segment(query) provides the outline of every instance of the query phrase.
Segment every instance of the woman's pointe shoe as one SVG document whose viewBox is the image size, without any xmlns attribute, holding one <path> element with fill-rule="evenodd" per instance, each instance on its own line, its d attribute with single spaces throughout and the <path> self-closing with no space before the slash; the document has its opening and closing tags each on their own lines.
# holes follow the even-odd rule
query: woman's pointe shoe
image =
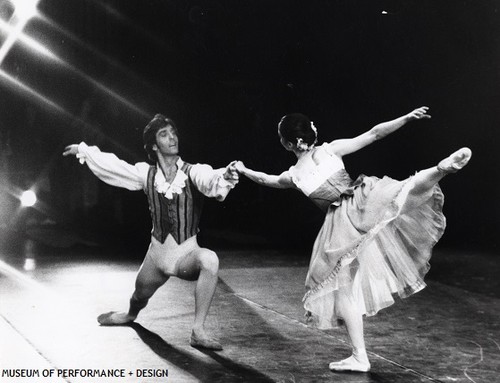
<svg viewBox="0 0 500 383">
<path fill-rule="evenodd" d="M 454 173 L 458 171 L 464 167 L 469 161 L 472 155 L 471 149 L 465 147 L 458 150 L 452 154 L 448 157 L 439 162 L 437 167 L 439 171 L 446 174 L 450 173 Z"/>
<path fill-rule="evenodd" d="M 346 371 L 355 372 L 368 372 L 371 367 L 369 360 L 364 361 L 360 361 L 353 356 L 349 357 L 349 358 L 342 360 L 338 362 L 333 362 L 329 364 L 329 368 L 331 371 L 342 372 L 348 372 Z"/>
</svg>

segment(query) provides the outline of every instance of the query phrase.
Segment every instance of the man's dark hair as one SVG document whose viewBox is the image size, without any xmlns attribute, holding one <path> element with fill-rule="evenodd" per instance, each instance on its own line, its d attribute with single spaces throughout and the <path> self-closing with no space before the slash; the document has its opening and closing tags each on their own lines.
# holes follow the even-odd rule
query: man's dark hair
<svg viewBox="0 0 500 383">
<path fill-rule="evenodd" d="M 143 138 L 144 148 L 147 154 L 150 161 L 155 162 L 157 161 L 157 157 L 156 153 L 153 149 L 153 147 L 156 143 L 156 135 L 159 130 L 165 127 L 170 126 L 177 130 L 175 122 L 161 114 L 156 114 L 150 122 L 145 126 L 143 133 Z"/>
</svg>

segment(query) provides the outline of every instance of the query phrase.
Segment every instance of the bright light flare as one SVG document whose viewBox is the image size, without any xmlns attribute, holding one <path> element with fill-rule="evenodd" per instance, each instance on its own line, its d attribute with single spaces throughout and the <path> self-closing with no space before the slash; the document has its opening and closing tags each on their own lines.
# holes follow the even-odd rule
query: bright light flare
<svg viewBox="0 0 500 383">
<path fill-rule="evenodd" d="M 40 0 L 10 0 L 10 4 L 14 7 L 14 12 L 8 22 L 0 19 L 0 32 L 6 33 L 7 37 L 0 49 L 0 67 L 15 43 L 19 42 L 25 45 L 34 51 L 57 62 L 61 66 L 76 73 L 95 87 L 136 112 L 144 116 L 149 116 L 150 114 L 113 90 L 107 87 L 66 62 L 34 39 L 23 33 L 23 30 L 29 19 L 35 16 L 40 16 L 37 11 L 37 6 Z M 47 98 L 8 74 L 4 71 L 0 70 L 0 80 L 5 79 L 11 84 L 16 86 L 57 110 L 65 115 L 70 115 L 63 108 Z"/>
<path fill-rule="evenodd" d="M 34 271 L 36 268 L 36 260 L 33 258 L 26 258 L 24 263 L 23 268 L 26 271 Z"/>
<path fill-rule="evenodd" d="M 9 35 L 5 41 L 0 49 L 0 65 L 18 38 L 22 35 L 22 31 L 25 26 L 31 17 L 36 16 L 37 12 L 37 5 L 39 0 L 11 0 L 11 2 L 14 6 L 15 10 L 13 16 L 9 22 L 12 26 L 12 29 L 9 33 Z"/>
<path fill-rule="evenodd" d="M 2 79 L 15 88 L 17 88 L 33 96 L 40 101 L 47 105 L 48 105 L 61 113 L 66 116 L 70 115 L 61 107 L 54 102 L 47 98 L 42 95 L 35 90 L 26 85 L 20 81 L 11 76 L 4 71 L 0 69 L 0 82 Z"/>
<path fill-rule="evenodd" d="M 22 33 L 17 33 L 16 28 L 10 24 L 0 19 L 0 31 L 5 32 L 9 37 L 15 35 L 17 40 L 24 44 L 33 50 L 53 60 L 58 61 L 62 61 L 58 57 L 54 55 L 51 51 L 33 39 Z"/>
<path fill-rule="evenodd" d="M 40 0 L 11 0 L 11 2 L 14 6 L 15 10 L 15 13 L 19 19 L 27 20 L 37 15 L 37 5 Z"/>
<path fill-rule="evenodd" d="M 29 190 L 28 191 L 24 191 L 21 196 L 20 200 L 23 207 L 29 207 L 34 206 L 37 201 L 37 199 L 36 195 L 33 191 Z"/>
<path fill-rule="evenodd" d="M 92 131 L 98 131 L 99 129 L 93 125 L 86 122 L 78 117 L 73 115 L 60 106 L 56 103 L 37 92 L 35 89 L 31 88 L 22 82 L 14 78 L 4 71 L 0 69 L 0 82 L 3 80 L 10 85 L 15 89 L 19 89 L 27 94 L 32 96 L 45 105 L 49 106 L 66 117 L 73 121 L 81 124 Z M 116 145 L 124 151 L 133 155 L 131 151 L 121 144 L 117 142 L 113 141 L 115 145 Z M 133 110 L 140 110 L 142 114 L 146 115 L 145 112 L 140 109 L 135 104 Z M 124 98 L 120 98 L 120 100 L 124 100 L 127 102 Z M 92 79 L 88 78 L 90 80 L 94 83 Z M 19 194 L 15 194 L 16 196 Z"/>
</svg>

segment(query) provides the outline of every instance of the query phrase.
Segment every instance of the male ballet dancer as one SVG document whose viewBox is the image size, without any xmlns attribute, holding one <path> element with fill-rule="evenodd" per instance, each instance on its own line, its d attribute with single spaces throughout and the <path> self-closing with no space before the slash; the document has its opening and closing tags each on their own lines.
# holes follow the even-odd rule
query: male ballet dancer
<svg viewBox="0 0 500 383">
<path fill-rule="evenodd" d="M 225 168 L 214 170 L 211 166 L 203 164 L 188 164 L 179 157 L 179 140 L 175 123 L 159 113 L 146 126 L 143 133 L 144 147 L 154 166 L 142 161 L 133 165 L 117 158 L 114 154 L 101 152 L 96 146 L 90 147 L 83 143 L 66 146 L 63 156 L 75 155 L 82 163 L 86 163 L 91 171 L 101 180 L 111 185 L 133 190 L 143 190 L 147 196 L 152 220 L 152 235 L 150 245 L 136 278 L 135 290 L 131 298 L 128 312 L 109 312 L 98 316 L 98 322 L 103 326 L 122 325 L 134 321 L 156 290 L 172 276 L 196 282 L 195 295 L 195 316 L 190 343 L 192 347 L 221 350 L 223 346 L 205 332 L 204 325 L 215 291 L 218 278 L 218 257 L 213 251 L 199 246 L 197 240 L 198 227 L 201 215 L 204 197 L 213 197 L 222 202 L 229 192 L 238 183 L 238 174 L 231 163 Z"/>
</svg>

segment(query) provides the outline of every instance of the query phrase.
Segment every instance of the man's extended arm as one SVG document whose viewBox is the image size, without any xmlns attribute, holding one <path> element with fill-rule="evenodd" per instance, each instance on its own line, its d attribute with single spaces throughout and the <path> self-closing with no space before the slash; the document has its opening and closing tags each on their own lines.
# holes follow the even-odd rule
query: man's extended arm
<svg viewBox="0 0 500 383">
<path fill-rule="evenodd" d="M 235 187 L 238 182 L 237 175 L 233 176 L 228 175 L 232 173 L 229 169 L 230 164 L 227 168 L 214 169 L 209 165 L 201 164 L 197 164 L 192 166 L 189 174 L 193 182 L 201 193 L 208 197 L 216 198 L 219 201 L 223 201 L 226 197 L 231 189 Z"/>
<path fill-rule="evenodd" d="M 148 163 L 142 162 L 132 165 L 120 159 L 111 153 L 101 152 L 99 148 L 95 146 L 88 146 L 83 142 L 78 145 L 75 144 L 67 146 L 63 155 L 74 155 L 79 159 L 82 164 L 86 163 L 90 170 L 102 181 L 113 186 L 121 187 L 130 190 L 140 190 L 144 188 L 149 167 Z"/>
</svg>

